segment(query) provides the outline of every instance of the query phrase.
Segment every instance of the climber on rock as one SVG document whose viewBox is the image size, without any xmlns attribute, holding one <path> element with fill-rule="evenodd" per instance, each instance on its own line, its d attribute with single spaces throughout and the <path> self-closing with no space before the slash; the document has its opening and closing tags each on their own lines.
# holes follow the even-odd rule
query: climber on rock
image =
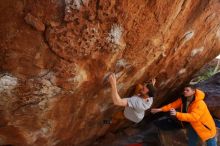
<svg viewBox="0 0 220 146">
<path fill-rule="evenodd" d="M 117 84 L 115 74 L 111 74 L 109 77 L 109 81 L 111 85 L 112 98 L 114 105 L 125 107 L 124 113 L 121 112 L 121 117 L 125 117 L 127 119 L 136 123 L 139 123 L 144 117 L 146 109 L 147 110 L 150 108 L 153 102 L 153 98 L 155 94 L 155 90 L 156 90 L 154 87 L 156 81 L 157 80 L 153 79 L 151 84 L 145 85 L 141 84 L 137 84 L 135 88 L 135 93 L 132 97 L 128 98 L 121 98 L 117 90 Z M 116 116 L 119 115 L 120 117 L 120 114 L 116 114 Z"/>
<path fill-rule="evenodd" d="M 150 111 L 154 114 L 160 112 L 166 112 L 170 111 L 170 115 L 174 117 L 178 120 L 181 121 L 182 125 L 187 128 L 189 141 L 188 142 L 188 146 L 196 146 L 200 138 L 205 142 L 207 143 L 207 146 L 217 146 L 217 143 L 215 139 L 216 131 L 216 127 L 213 119 L 208 109 L 206 104 L 203 100 L 205 96 L 204 92 L 198 89 L 192 85 L 186 85 L 184 89 L 183 96 L 182 96 L 175 101 L 171 103 L 160 108 L 154 108 Z M 177 112 L 175 109 L 179 108 L 180 106 L 181 112 Z"/>
</svg>

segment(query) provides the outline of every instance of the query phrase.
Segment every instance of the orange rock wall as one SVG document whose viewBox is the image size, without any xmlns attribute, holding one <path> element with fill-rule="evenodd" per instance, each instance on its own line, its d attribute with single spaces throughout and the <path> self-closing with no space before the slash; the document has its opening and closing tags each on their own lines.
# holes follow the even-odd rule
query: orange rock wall
<svg viewBox="0 0 220 146">
<path fill-rule="evenodd" d="M 97 138 L 106 134 L 110 126 L 102 125 L 103 119 L 110 118 L 116 109 L 112 104 L 109 85 L 104 81 L 109 72 L 115 72 L 118 80 L 118 88 L 121 96 L 126 96 L 136 82 L 147 81 L 154 77 L 157 78 L 157 87 L 159 91 L 159 104 L 167 100 L 167 95 L 181 88 L 182 85 L 191 79 L 192 75 L 204 65 L 220 53 L 220 2 L 216 0 L 142 0 L 135 1 L 129 0 L 27 0 L 0 0 L 0 7 L 0 123 L 0 144 L 40 146 L 38 145 L 52 146 L 89 145 Z"/>
</svg>

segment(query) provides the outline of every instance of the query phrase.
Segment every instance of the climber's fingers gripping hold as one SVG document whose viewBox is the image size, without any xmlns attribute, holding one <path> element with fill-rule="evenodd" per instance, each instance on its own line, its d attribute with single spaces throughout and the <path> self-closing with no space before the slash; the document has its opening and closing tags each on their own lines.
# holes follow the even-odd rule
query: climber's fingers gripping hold
<svg viewBox="0 0 220 146">
<path fill-rule="evenodd" d="M 114 73 L 112 73 L 109 77 L 109 81 L 111 85 L 112 86 L 116 85 L 116 78 Z"/>
<path fill-rule="evenodd" d="M 155 86 L 156 80 L 154 77 L 151 81 L 152 85 Z"/>
</svg>

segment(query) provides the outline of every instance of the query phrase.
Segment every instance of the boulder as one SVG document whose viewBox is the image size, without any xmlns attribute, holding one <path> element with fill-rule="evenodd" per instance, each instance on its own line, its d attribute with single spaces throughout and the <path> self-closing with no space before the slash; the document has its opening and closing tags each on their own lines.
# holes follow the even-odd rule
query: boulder
<svg viewBox="0 0 220 146">
<path fill-rule="evenodd" d="M 0 0 L 0 104 L 0 145 L 45 146 L 77 146 L 90 145 L 98 138 L 107 134 L 113 128 L 122 126 L 124 124 L 113 127 L 103 124 L 103 120 L 111 118 L 113 114 L 121 109 L 113 106 L 110 94 L 110 88 L 105 79 L 110 72 L 115 72 L 117 77 L 119 94 L 123 97 L 129 96 L 132 86 L 139 82 L 148 81 L 155 77 L 157 78 L 157 86 L 160 90 L 158 104 L 168 100 L 167 96 L 178 90 L 186 83 L 191 80 L 192 75 L 196 72 L 205 64 L 217 56 L 220 52 L 220 29 L 219 25 L 220 19 L 220 4 L 218 0 L 157 0 L 140 0 L 136 1 L 120 0 L 33 0 L 27 1 L 21 0 Z"/>
<path fill-rule="evenodd" d="M 207 104 L 209 109 L 213 116 L 219 119 L 220 119 L 220 99 L 219 101 L 220 97 L 220 73 L 218 73 L 216 74 L 209 79 L 204 81 L 197 84 L 197 86 L 203 90 L 204 92 L 205 90 L 206 96 L 205 101 Z"/>
</svg>

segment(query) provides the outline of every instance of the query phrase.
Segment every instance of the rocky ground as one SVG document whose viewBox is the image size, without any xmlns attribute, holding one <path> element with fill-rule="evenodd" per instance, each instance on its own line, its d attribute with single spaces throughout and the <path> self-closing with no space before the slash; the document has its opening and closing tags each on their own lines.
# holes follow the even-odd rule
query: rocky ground
<svg viewBox="0 0 220 146">
<path fill-rule="evenodd" d="M 188 138 L 187 137 L 187 132 L 185 129 L 177 130 L 164 131 L 159 129 L 152 123 L 145 123 L 145 126 L 141 126 L 138 128 L 130 127 L 123 130 L 117 133 L 110 133 L 101 139 L 97 140 L 92 146 L 128 146 L 134 144 L 143 144 L 143 146 L 186 146 Z M 217 137 L 218 141 L 218 146 L 220 143 L 220 129 L 218 129 L 218 133 Z M 200 141 L 197 146 L 205 146 L 205 144 Z"/>
</svg>

